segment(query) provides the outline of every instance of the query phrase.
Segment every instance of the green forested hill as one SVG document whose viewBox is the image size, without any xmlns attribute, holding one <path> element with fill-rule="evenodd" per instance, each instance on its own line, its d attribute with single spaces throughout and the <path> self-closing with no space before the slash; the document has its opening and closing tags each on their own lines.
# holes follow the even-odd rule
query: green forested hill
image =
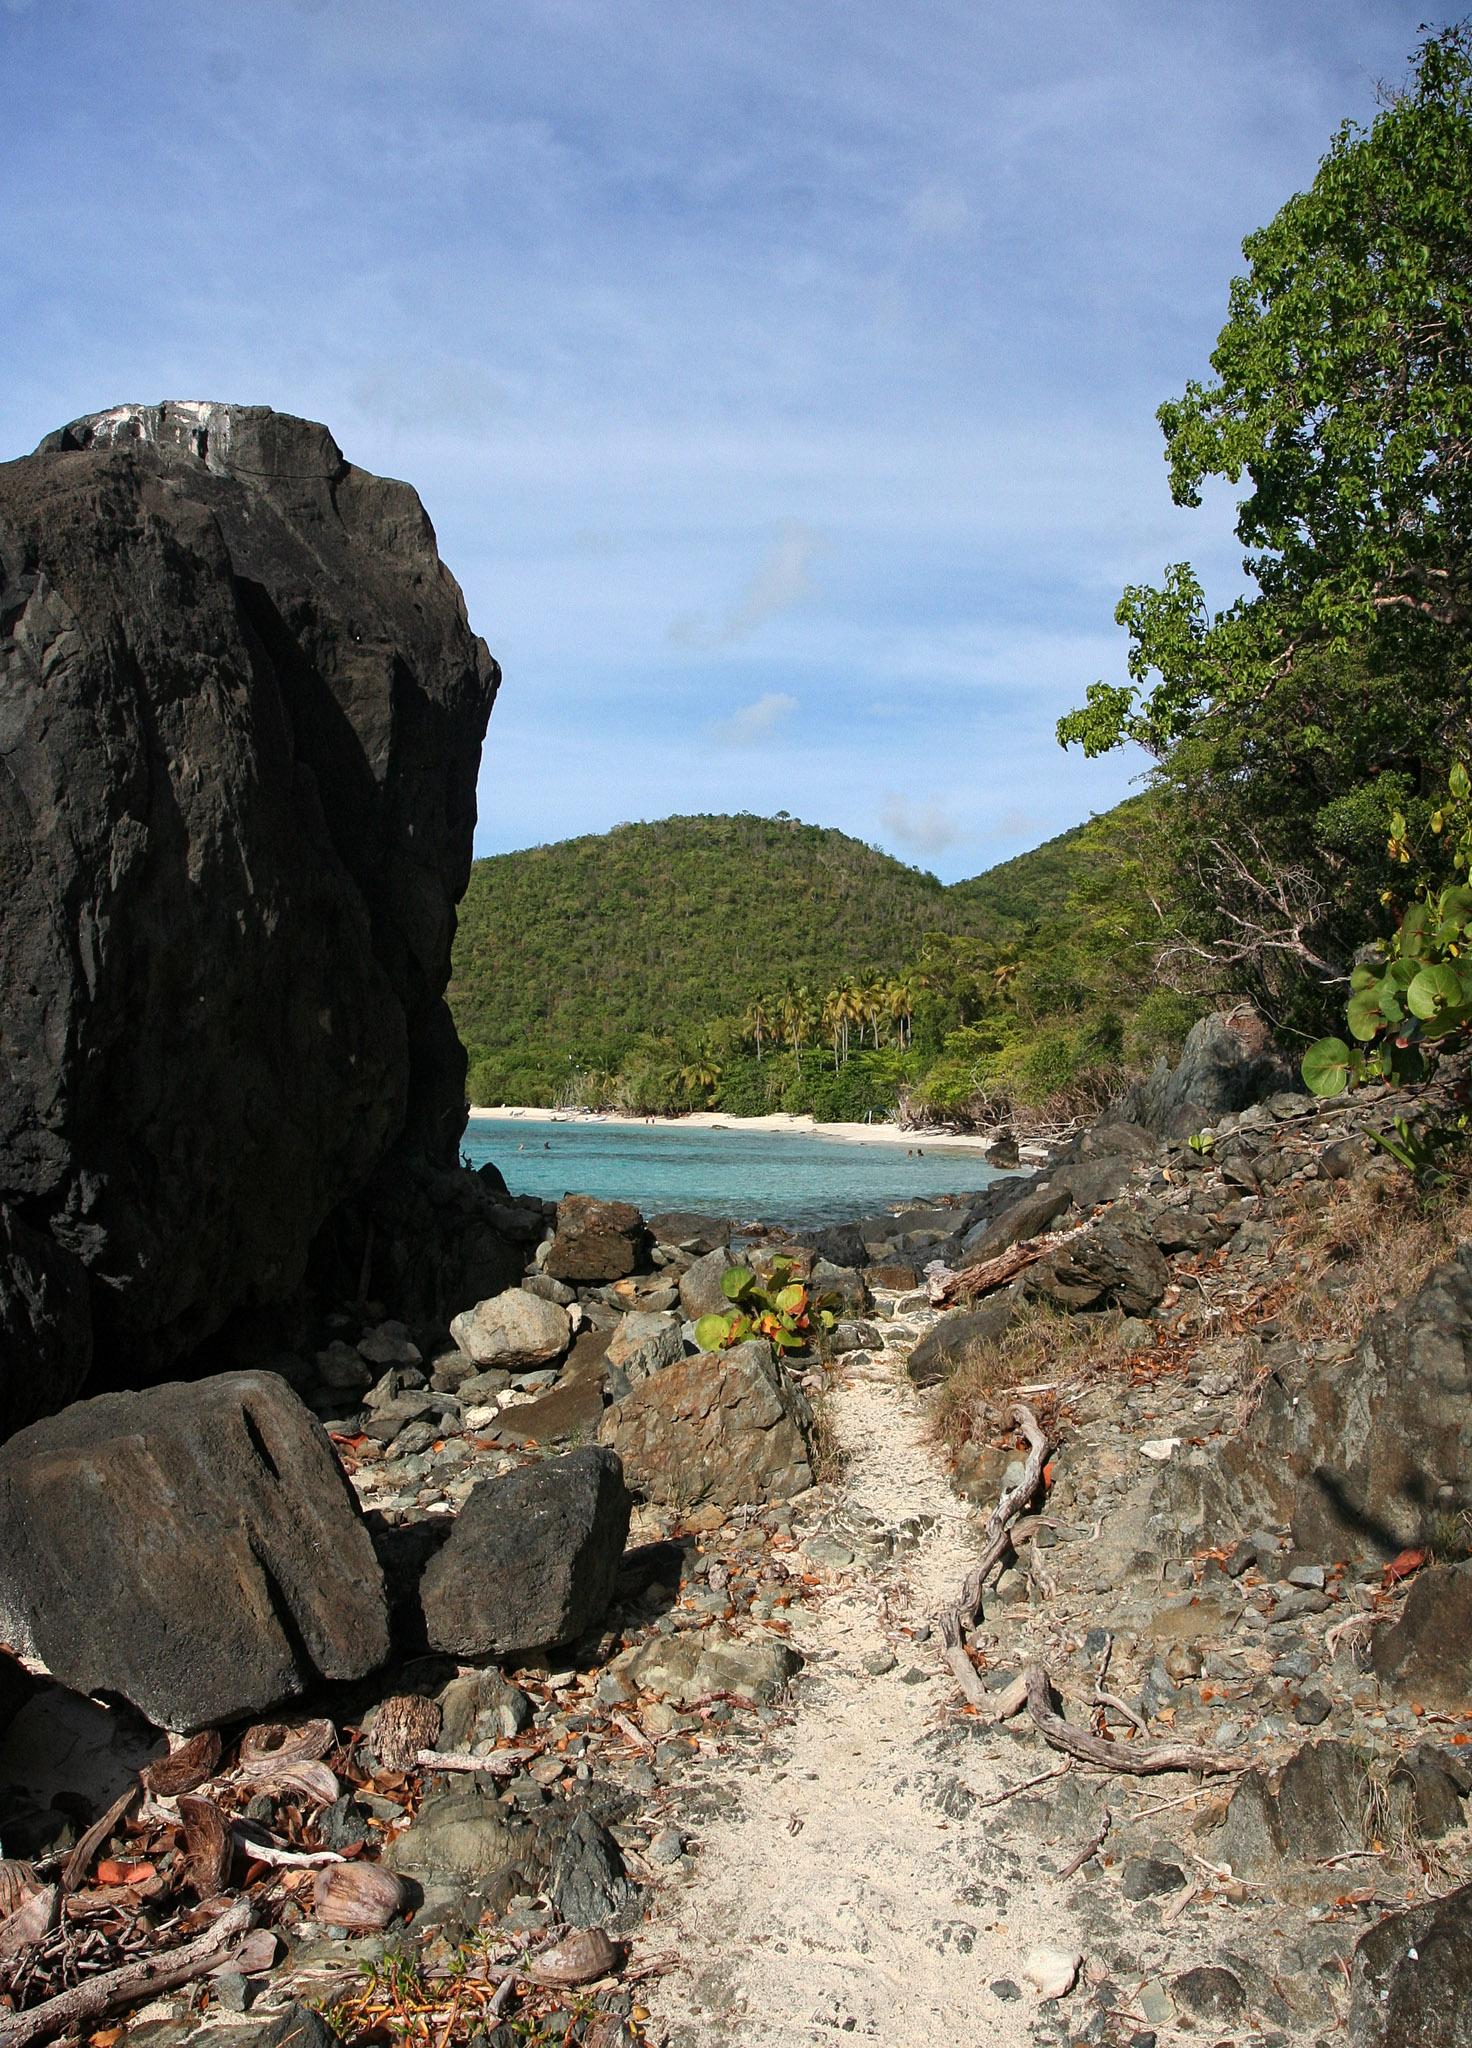
<svg viewBox="0 0 1472 2048">
<path fill-rule="evenodd" d="M 722 1016 L 736 1015 L 787 976 L 821 989 L 844 974 L 895 973 L 912 957 L 927 929 L 958 930 L 947 892 L 937 880 L 843 834 L 791 820 L 740 815 L 672 818 L 477 861 L 461 910 L 449 1001 L 473 1062 L 488 1055 L 555 1076 L 569 1063 L 610 1067 L 640 1033 L 677 1033 Z"/>
<path fill-rule="evenodd" d="M 949 1028 L 976 1024 L 1000 964 L 1060 915 L 1073 887 L 1097 865 L 1103 821 L 1077 829 L 972 881 L 951 887 L 846 835 L 791 819 L 742 815 L 674 818 L 477 861 L 461 911 L 449 1000 L 471 1061 L 471 1092 L 476 1101 L 548 1102 L 571 1093 L 650 1104 L 719 1100 L 732 1109 L 807 1103 L 830 1050 L 833 1073 L 868 1039 L 869 1069 L 855 1069 L 849 1093 L 889 1101 L 942 1047 Z M 808 998 L 810 1023 L 784 1066 L 779 1013 L 784 993 Z M 856 1015 L 835 1049 L 831 994 L 844 989 L 872 992 L 867 1025 Z M 749 1018 L 758 1004 L 767 1008 L 765 1059 L 757 1062 Z M 842 1114 L 843 1104 L 813 1101 L 820 1113 Z M 880 988 L 887 992 L 882 1016 L 873 1015 Z"/>
</svg>

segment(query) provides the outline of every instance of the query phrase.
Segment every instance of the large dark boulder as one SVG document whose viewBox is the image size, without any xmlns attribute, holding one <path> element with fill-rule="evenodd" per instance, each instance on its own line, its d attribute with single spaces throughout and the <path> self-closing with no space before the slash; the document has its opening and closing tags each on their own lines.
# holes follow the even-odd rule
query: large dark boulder
<svg viewBox="0 0 1472 2048">
<path fill-rule="evenodd" d="M 361 1678 L 383 1661 L 389 1649 L 386 1593 L 366 1527 L 324 1429 L 276 1374 L 247 1372 L 96 1397 L 29 1426 L 0 1447 L 0 1634 L 15 1650 L 40 1657 L 59 1681 L 79 1691 L 121 1694 L 160 1727 L 186 1731 L 263 1711 L 297 1696 L 314 1680 Z"/>
<path fill-rule="evenodd" d="M 1169 1267 L 1140 1219 L 1128 1211 L 1110 1210 L 1089 1229 L 1040 1261 L 1024 1276 L 1024 1288 L 1029 1295 L 1068 1311 L 1118 1306 L 1128 1315 L 1146 1316 L 1161 1302 L 1169 1282 Z"/>
<path fill-rule="evenodd" d="M 1003 1293 L 972 1309 L 956 1309 L 942 1316 L 913 1349 L 905 1365 L 909 1378 L 918 1386 L 938 1385 L 960 1369 L 989 1357 L 1018 1314 L 1018 1303 L 1010 1293 Z"/>
<path fill-rule="evenodd" d="M 455 1168 L 463 1118 L 463 1060 L 444 1001 L 456 904 L 468 877 L 479 748 L 498 678 L 412 489 L 353 468 L 324 428 L 256 407 L 172 403 L 100 413 L 51 435 L 33 456 L 0 466 L 0 888 L 0 1235 L 1 1429 L 57 1406 L 83 1385 L 90 1343 L 109 1383 L 155 1378 L 192 1353 L 240 1307 L 284 1301 L 301 1285 L 315 1241 L 332 1280 L 379 1285 L 368 1242 L 392 1279 L 395 1232 L 372 1221 L 382 1192 L 428 1202 Z M 401 1266 L 425 1293 L 455 1289 L 459 1277 L 409 1257 Z M 395 1305 L 442 1313 L 487 1290 L 482 1232 L 478 1284 L 455 1299 Z"/>
<path fill-rule="evenodd" d="M 600 1623 L 611 1601 L 627 1536 L 631 1505 L 618 1457 L 611 1451 L 591 1446 L 481 1482 L 471 1492 L 447 1540 L 425 1570 L 421 1594 L 427 1640 L 433 1648 L 466 1657 L 509 1656 L 572 1641 Z"/>
</svg>

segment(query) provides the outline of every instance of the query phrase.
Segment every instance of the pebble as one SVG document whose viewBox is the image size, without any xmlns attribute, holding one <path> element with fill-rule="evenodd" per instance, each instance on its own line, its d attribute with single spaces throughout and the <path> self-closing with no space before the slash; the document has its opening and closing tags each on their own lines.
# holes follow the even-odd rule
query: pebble
<svg viewBox="0 0 1472 2048">
<path fill-rule="evenodd" d="M 1071 1991 L 1077 1981 L 1082 1962 L 1080 1953 L 1039 1945 L 1028 1952 L 1022 1966 L 1022 1976 L 1037 1992 L 1040 1999 L 1047 2002 L 1062 1998 Z"/>
<path fill-rule="evenodd" d="M 897 1664 L 897 1659 L 893 1652 L 885 1649 L 871 1653 L 863 1659 L 863 1669 L 868 1675 L 876 1677 L 884 1675 L 894 1670 Z"/>
</svg>

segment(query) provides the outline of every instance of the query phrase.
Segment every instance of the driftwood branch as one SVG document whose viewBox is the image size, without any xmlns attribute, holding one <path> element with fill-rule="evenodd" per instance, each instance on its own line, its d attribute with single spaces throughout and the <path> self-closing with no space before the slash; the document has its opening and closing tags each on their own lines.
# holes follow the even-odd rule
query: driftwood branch
<svg viewBox="0 0 1472 2048">
<path fill-rule="evenodd" d="M 524 1748 L 510 1748 L 479 1755 L 463 1752 L 441 1752 L 430 1749 L 420 1750 L 417 1755 L 417 1765 L 428 1770 L 449 1773 L 473 1773 L 500 1776 L 513 1775 L 523 1764 L 541 1754 L 540 1749 Z"/>
<path fill-rule="evenodd" d="M 1041 1488 L 1044 1469 L 1052 1444 L 1030 1407 L 1020 1401 L 1012 1408 L 1012 1416 L 1027 1439 L 1029 1450 L 1023 1473 L 1017 1484 L 1003 1493 L 987 1522 L 982 1555 L 967 1577 L 958 1600 L 940 1618 L 944 1642 L 960 1641 L 962 1633 L 980 1620 L 985 1582 L 1010 1545 L 1010 1531 Z"/>
<path fill-rule="evenodd" d="M 1047 1254 L 1082 1234 L 1090 1226 L 1083 1224 L 1064 1231 L 1046 1233 L 1017 1243 L 992 1259 L 945 1274 L 938 1266 L 936 1283 L 932 1290 L 932 1301 L 937 1305 L 973 1300 L 1000 1287 Z"/>
<path fill-rule="evenodd" d="M 1109 1809 L 1103 1808 L 1097 1830 L 1058 1873 L 1058 1881 L 1063 1881 L 1075 1875 L 1101 1848 L 1111 1828 L 1113 1817 Z"/>
<path fill-rule="evenodd" d="M 1054 1688 L 1043 1666 L 1034 1664 L 1024 1670 L 1027 1711 L 1047 1744 L 1096 1768 L 1137 1776 L 1146 1776 L 1171 1771 L 1192 1771 L 1210 1775 L 1233 1775 L 1247 1768 L 1245 1762 L 1183 1743 L 1116 1743 L 1071 1727 L 1056 1709 Z"/>
<path fill-rule="evenodd" d="M 51 2039 L 70 2029 L 203 1976 L 218 1966 L 225 1950 L 251 1926 L 254 1910 L 251 1900 L 241 1896 L 204 1932 L 178 1947 L 89 1978 L 34 2007 L 0 2018 L 0 2048 L 27 2048 L 27 2044 Z"/>
</svg>

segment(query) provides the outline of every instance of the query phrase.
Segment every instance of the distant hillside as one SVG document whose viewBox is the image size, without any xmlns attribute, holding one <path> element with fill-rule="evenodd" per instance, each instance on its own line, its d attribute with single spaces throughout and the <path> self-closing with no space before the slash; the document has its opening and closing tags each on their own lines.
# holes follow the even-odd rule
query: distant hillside
<svg viewBox="0 0 1472 2048">
<path fill-rule="evenodd" d="M 821 994 L 839 980 L 897 976 L 914 962 L 927 932 L 1000 942 L 1055 908 L 1084 861 L 1082 827 L 975 879 L 952 887 L 840 832 L 788 819 L 740 815 L 673 818 L 479 860 L 461 908 L 449 1000 L 484 1099 L 546 1101 L 574 1068 L 614 1068 L 640 1036 L 679 1037 L 718 1018 L 735 1018 L 790 979 Z"/>
</svg>

